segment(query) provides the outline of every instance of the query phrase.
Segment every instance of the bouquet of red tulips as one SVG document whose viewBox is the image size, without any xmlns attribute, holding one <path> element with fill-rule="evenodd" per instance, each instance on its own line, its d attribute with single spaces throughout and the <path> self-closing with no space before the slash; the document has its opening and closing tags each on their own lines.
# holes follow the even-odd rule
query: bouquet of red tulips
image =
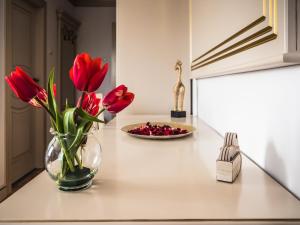
<svg viewBox="0 0 300 225">
<path fill-rule="evenodd" d="M 102 102 L 102 106 L 100 105 L 101 99 L 97 98 L 95 92 L 100 86 L 103 81 L 108 70 L 108 63 L 102 65 L 102 59 L 98 58 L 92 59 L 87 53 L 83 53 L 76 56 L 73 66 L 70 70 L 69 76 L 77 90 L 81 91 L 82 95 L 78 100 L 77 105 L 72 107 L 68 105 L 67 100 L 64 110 L 60 111 L 57 105 L 55 97 L 56 95 L 56 87 L 54 83 L 54 70 L 51 71 L 48 79 L 47 90 L 41 87 L 18 66 L 10 75 L 5 77 L 7 83 L 18 98 L 36 107 L 45 109 L 50 116 L 51 124 L 57 139 L 61 150 L 60 171 L 50 175 L 61 182 L 61 186 L 66 185 L 66 179 L 67 175 L 82 174 L 82 170 L 85 168 L 83 164 L 83 157 L 78 154 L 79 149 L 83 149 L 87 141 L 87 134 L 91 128 L 93 123 L 105 123 L 97 117 L 106 110 L 112 113 L 117 113 L 129 105 L 134 100 L 134 94 L 127 91 L 127 86 L 121 85 L 114 89 L 105 96 Z M 91 173 L 82 175 L 87 175 L 91 176 Z M 82 186 L 83 183 L 78 182 Z M 68 135 L 67 139 L 64 137 Z"/>
</svg>

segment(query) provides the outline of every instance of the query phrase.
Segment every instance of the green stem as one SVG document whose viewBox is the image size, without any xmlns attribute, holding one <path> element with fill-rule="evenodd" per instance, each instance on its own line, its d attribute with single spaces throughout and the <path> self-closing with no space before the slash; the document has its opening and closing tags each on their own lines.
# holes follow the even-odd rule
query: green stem
<svg viewBox="0 0 300 225">
<path fill-rule="evenodd" d="M 88 133 L 93 124 L 93 122 L 89 122 L 91 123 L 88 123 L 86 128 L 84 130 L 85 133 Z"/>
<path fill-rule="evenodd" d="M 37 97 L 35 97 L 35 99 L 48 113 L 48 115 L 49 113 L 51 117 L 55 122 L 55 117 L 51 111 L 49 109 L 46 104 Z"/>
<path fill-rule="evenodd" d="M 70 150 L 74 156 L 76 161 L 81 169 L 83 168 L 82 162 L 78 156 L 77 153 L 78 149 L 82 144 L 85 139 L 83 137 L 82 139 L 78 145 L 74 146 L 73 150 L 74 148 L 73 152 L 72 149 Z M 90 122 L 84 130 L 84 133 L 87 133 L 90 129 L 93 123 L 94 122 Z"/>
<path fill-rule="evenodd" d="M 81 166 L 83 164 L 82 155 L 83 147 L 82 146 L 80 150 L 81 162 Z"/>
<path fill-rule="evenodd" d="M 62 164 L 62 168 L 61 177 L 63 178 L 66 174 L 66 168 L 67 170 L 65 157 L 63 154 Z"/>
<path fill-rule="evenodd" d="M 79 158 L 78 159 L 77 151 L 73 154 L 75 154 L 75 158 L 78 164 L 81 169 L 83 168 L 82 164 L 82 160 L 81 162 Z M 92 126 L 93 122 L 92 122 L 88 123 L 88 124 L 84 130 L 84 133 L 88 133 L 90 129 Z M 104 108 L 100 110 L 96 116 L 97 117 L 106 110 L 104 109 L 106 108 Z M 80 146 L 81 146 L 84 139 L 83 138 L 79 145 Z M 82 100 L 84 97 L 84 95 L 82 95 Z M 77 149 L 76 147 L 75 149 Z"/>
<path fill-rule="evenodd" d="M 64 156 L 65 156 L 66 160 L 71 171 L 73 172 L 75 171 L 74 166 L 68 153 L 66 149 L 62 139 L 58 136 L 58 138 L 62 148 Z M 36 101 L 49 113 L 52 119 L 54 124 L 55 124 L 56 118 L 53 114 L 48 108 L 44 102 L 42 101 L 37 97 L 35 97 Z M 57 128 L 56 129 L 57 131 Z"/>
<path fill-rule="evenodd" d="M 82 138 L 82 141 L 78 144 L 80 145 L 74 146 L 73 150 L 74 148 L 74 151 L 70 150 L 72 153 L 73 154 L 74 154 L 75 159 L 78 164 L 81 170 L 83 167 L 83 166 L 82 162 L 78 156 L 77 153 L 78 149 L 82 144 L 84 140 L 84 138 Z M 89 122 L 91 123 L 88 123 L 84 130 L 84 133 L 88 133 L 93 124 L 93 122 Z M 104 111 L 106 110 L 104 109 L 102 109 L 98 114 L 97 116 Z"/>
<path fill-rule="evenodd" d="M 96 114 L 96 118 L 97 117 L 103 112 L 107 109 L 104 108 L 102 109 L 97 113 L 99 114 Z"/>
<path fill-rule="evenodd" d="M 82 161 L 78 156 L 76 151 L 75 155 L 75 159 L 78 164 L 80 169 L 83 169 Z M 82 158 L 82 157 L 81 156 L 81 158 Z"/>
<path fill-rule="evenodd" d="M 74 166 L 72 160 L 69 155 L 67 149 L 66 149 L 64 144 L 62 138 L 61 139 L 58 135 L 58 137 L 61 147 L 63 151 L 63 153 L 66 159 L 68 165 L 72 173 L 73 172 L 75 171 Z"/>
</svg>

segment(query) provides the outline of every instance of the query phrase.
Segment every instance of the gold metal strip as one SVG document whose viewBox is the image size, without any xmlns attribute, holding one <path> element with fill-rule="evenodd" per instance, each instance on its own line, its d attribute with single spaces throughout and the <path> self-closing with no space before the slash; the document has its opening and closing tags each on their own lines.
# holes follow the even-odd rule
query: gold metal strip
<svg viewBox="0 0 300 225">
<path fill-rule="evenodd" d="M 208 54 L 225 44 L 230 41 L 244 33 L 257 25 L 263 22 L 266 18 L 265 16 L 261 16 L 261 17 L 254 21 L 250 24 L 245 27 L 228 38 L 211 49 L 203 54 L 192 61 L 192 63 L 194 63 Z"/>
<path fill-rule="evenodd" d="M 266 18 L 267 14 L 267 0 L 263 0 L 263 16 L 265 16 Z"/>
<path fill-rule="evenodd" d="M 245 38 L 236 43 L 213 55 L 193 65 L 192 64 L 192 69 L 200 65 L 209 60 L 214 58 L 231 50 L 248 42 L 265 34 L 271 31 L 272 31 L 272 27 L 268 26 L 264 28 Z"/>
<path fill-rule="evenodd" d="M 263 0 L 263 16 L 259 18 L 250 24 L 228 38 L 205 53 L 198 57 L 192 61 L 191 69 L 194 70 L 207 65 L 223 59 L 229 57 L 238 53 L 268 42 L 277 38 L 278 30 L 278 0 Z M 249 30 L 266 19 L 267 13 L 269 13 L 268 22 L 269 26 L 232 45 L 221 51 L 216 53 L 212 56 L 205 59 L 200 62 L 197 61 L 218 48 L 240 35 L 245 32 Z M 254 39 L 254 38 L 258 37 L 272 30 L 273 27 L 273 32 L 269 35 L 233 51 L 219 57 L 218 56 L 227 52 Z M 267 3 L 269 3 L 269 7 L 267 7 Z M 260 33 L 261 31 L 261 35 L 259 35 Z M 257 35 L 256 37 L 253 35 Z M 271 30 L 270 29 L 271 26 Z"/>
<path fill-rule="evenodd" d="M 269 26 L 273 27 L 273 9 L 274 11 L 273 4 L 273 0 L 269 0 Z"/>
<path fill-rule="evenodd" d="M 273 32 L 276 34 L 278 34 L 278 1 L 276 0 L 274 0 L 274 7 L 273 14 L 274 12 L 273 16 L 274 18 L 273 25 Z"/>
<path fill-rule="evenodd" d="M 239 53 L 250 49 L 268 42 L 277 38 L 277 35 L 273 33 L 260 39 L 251 43 L 240 48 L 230 52 L 224 55 L 214 59 L 206 63 L 193 68 L 192 69 L 192 70 L 196 70 L 197 69 L 205 66 L 223 59 L 234 55 Z"/>
</svg>

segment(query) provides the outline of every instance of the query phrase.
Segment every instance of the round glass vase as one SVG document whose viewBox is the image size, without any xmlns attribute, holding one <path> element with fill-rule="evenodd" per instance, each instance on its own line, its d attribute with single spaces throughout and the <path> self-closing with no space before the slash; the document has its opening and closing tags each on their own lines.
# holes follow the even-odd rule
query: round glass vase
<svg viewBox="0 0 300 225">
<path fill-rule="evenodd" d="M 101 147 L 99 142 L 95 137 L 93 133 L 83 134 L 79 141 L 75 141 L 79 144 L 74 145 L 75 135 L 67 134 L 62 134 L 56 133 L 53 138 L 50 142 L 48 146 L 45 158 L 45 166 L 46 170 L 51 178 L 55 181 L 59 189 L 65 191 L 75 191 L 87 188 L 91 186 L 93 178 L 97 172 L 101 162 Z"/>
</svg>

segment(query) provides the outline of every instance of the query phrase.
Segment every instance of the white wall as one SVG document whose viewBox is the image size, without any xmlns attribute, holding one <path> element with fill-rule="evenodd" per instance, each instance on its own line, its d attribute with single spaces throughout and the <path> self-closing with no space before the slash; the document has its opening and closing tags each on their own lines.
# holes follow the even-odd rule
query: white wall
<svg viewBox="0 0 300 225">
<path fill-rule="evenodd" d="M 111 76 L 111 67 L 116 65 L 112 65 L 113 43 L 113 34 L 112 28 L 113 24 L 116 20 L 116 7 L 76 7 L 75 9 L 76 17 L 81 23 L 78 34 L 77 45 L 77 53 L 85 52 L 89 53 L 93 57 L 102 57 L 104 61 L 109 63 L 109 70 L 104 81 L 99 90 L 103 94 L 107 93 L 114 85 L 114 80 Z"/>
<path fill-rule="evenodd" d="M 300 165 L 300 98 L 300 66 L 282 68 L 267 70 L 215 78 L 202 79 L 198 80 L 198 116 L 205 121 L 223 135 L 228 131 L 238 132 L 241 149 L 250 157 L 296 195 L 300 198 L 300 181 L 299 177 Z"/>
<path fill-rule="evenodd" d="M 187 77 L 189 76 L 189 1 L 185 0 L 117 0 L 117 84 L 125 84 L 137 95 L 132 105 L 126 109 L 127 113 L 169 114 L 174 105 L 173 100 L 173 88 L 177 79 L 174 67 L 177 59 L 183 60 L 183 69 L 184 83 L 186 87 L 185 109 L 189 112 L 189 106 L 190 102 L 189 95 L 189 85 Z"/>
<path fill-rule="evenodd" d="M 5 28 L 4 30 L 5 24 L 5 0 L 0 0 L 0 81 L 0 105 L 4 107 L 5 96 L 5 85 L 6 85 L 4 81 L 5 71 L 5 40 Z M 0 190 L 5 184 L 5 160 L 6 162 L 5 153 L 5 133 L 4 135 L 5 127 L 5 108 L 0 106 Z"/>
</svg>

